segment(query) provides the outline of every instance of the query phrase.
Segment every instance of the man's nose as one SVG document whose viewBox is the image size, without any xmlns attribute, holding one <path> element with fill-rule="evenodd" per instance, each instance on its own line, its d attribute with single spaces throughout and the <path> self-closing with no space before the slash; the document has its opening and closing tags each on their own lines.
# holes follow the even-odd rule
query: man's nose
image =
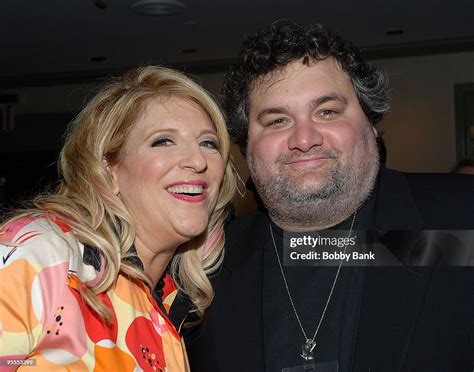
<svg viewBox="0 0 474 372">
<path fill-rule="evenodd" d="M 309 151 L 312 147 L 317 146 L 322 146 L 324 139 L 317 124 L 309 120 L 302 120 L 296 122 L 291 129 L 291 134 L 288 140 L 288 146 L 290 150 L 299 150 L 303 152 Z"/>
<path fill-rule="evenodd" d="M 187 145 L 183 145 L 182 152 L 179 162 L 180 168 L 184 169 L 191 170 L 197 173 L 203 173 L 207 168 L 207 159 L 203 153 L 202 148 L 199 144 Z"/>
</svg>

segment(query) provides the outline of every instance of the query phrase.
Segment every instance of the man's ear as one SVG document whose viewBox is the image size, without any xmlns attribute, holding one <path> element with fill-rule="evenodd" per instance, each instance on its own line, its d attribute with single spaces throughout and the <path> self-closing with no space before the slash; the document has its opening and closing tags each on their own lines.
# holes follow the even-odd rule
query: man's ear
<svg viewBox="0 0 474 372">
<path fill-rule="evenodd" d="M 120 191 L 118 182 L 118 178 L 116 172 L 116 168 L 115 166 L 111 166 L 105 157 L 102 160 L 102 162 L 110 176 L 112 184 L 112 190 L 115 195 L 119 195 Z"/>
</svg>

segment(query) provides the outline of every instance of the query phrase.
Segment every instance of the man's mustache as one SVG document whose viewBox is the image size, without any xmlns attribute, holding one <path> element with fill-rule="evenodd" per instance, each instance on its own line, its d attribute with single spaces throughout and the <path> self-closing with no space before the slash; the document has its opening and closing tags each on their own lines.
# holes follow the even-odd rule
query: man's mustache
<svg viewBox="0 0 474 372">
<path fill-rule="evenodd" d="M 278 162 L 282 164 L 290 164 L 295 162 L 313 158 L 336 158 L 339 156 L 339 152 L 334 149 L 329 149 L 313 148 L 306 152 L 303 152 L 299 150 L 293 150 L 290 152 L 282 155 L 278 158 Z"/>
</svg>

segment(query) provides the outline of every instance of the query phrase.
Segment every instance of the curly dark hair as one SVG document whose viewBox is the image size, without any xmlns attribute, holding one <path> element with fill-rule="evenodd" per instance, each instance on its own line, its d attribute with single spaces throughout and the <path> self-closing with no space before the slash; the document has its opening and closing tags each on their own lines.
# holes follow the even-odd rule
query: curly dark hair
<svg viewBox="0 0 474 372">
<path fill-rule="evenodd" d="M 350 77 L 361 106 L 369 121 L 374 125 L 382 119 L 383 115 L 389 108 L 389 101 L 388 82 L 385 72 L 369 64 L 362 56 L 359 50 L 350 43 L 320 24 L 302 25 L 286 20 L 281 20 L 275 22 L 268 28 L 246 38 L 239 56 L 239 62 L 230 68 L 226 75 L 220 95 L 222 106 L 227 115 L 229 132 L 234 142 L 240 146 L 241 151 L 245 154 L 248 140 L 248 129 L 249 95 L 257 79 L 269 73 L 283 68 L 290 63 L 296 60 L 303 59 L 303 64 L 308 65 L 313 61 L 323 60 L 330 57 L 338 61 L 342 68 Z"/>
</svg>

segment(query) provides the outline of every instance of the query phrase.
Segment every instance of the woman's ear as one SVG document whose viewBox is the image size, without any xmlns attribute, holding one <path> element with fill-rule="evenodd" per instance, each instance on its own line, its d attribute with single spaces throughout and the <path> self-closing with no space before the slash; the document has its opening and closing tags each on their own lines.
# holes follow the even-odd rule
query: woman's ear
<svg viewBox="0 0 474 372">
<path fill-rule="evenodd" d="M 111 178 L 112 186 L 112 190 L 115 195 L 119 195 L 120 191 L 118 182 L 118 178 L 117 176 L 115 167 L 110 165 L 105 156 L 102 160 L 102 162 L 105 167 Z"/>
</svg>

